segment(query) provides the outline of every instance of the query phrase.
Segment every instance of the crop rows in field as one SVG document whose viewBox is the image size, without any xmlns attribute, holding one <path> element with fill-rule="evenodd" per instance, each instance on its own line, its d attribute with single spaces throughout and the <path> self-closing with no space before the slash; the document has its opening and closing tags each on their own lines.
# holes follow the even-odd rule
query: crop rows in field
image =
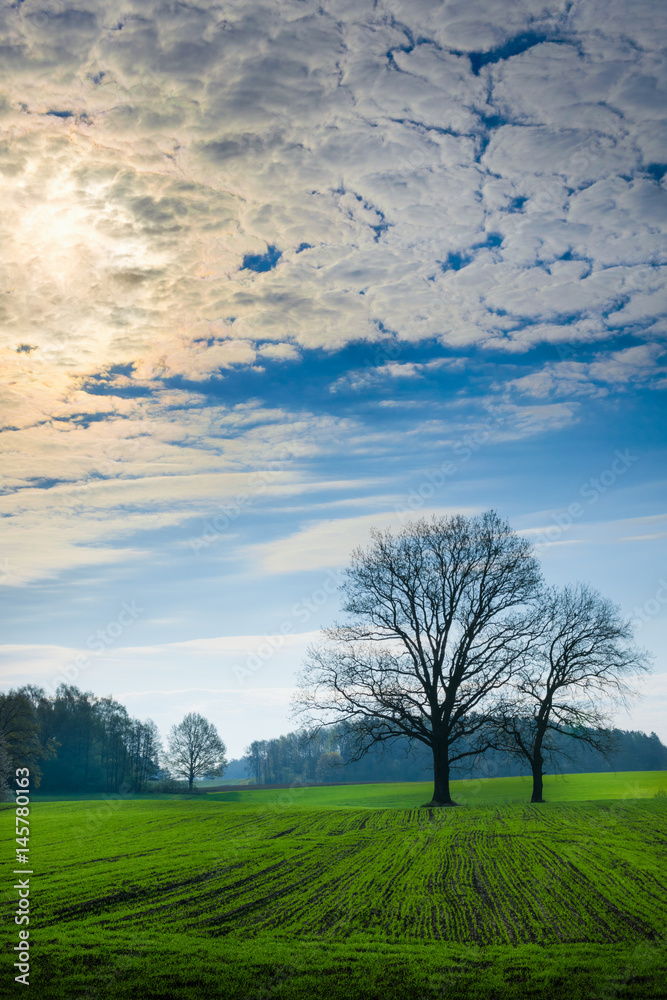
<svg viewBox="0 0 667 1000">
<path fill-rule="evenodd" d="M 386 941 L 445 941 L 480 944 L 637 941 L 661 937 L 667 925 L 667 889 L 664 864 L 666 806 L 660 801 L 630 803 L 484 807 L 458 810 L 345 811 L 227 808 L 215 803 L 122 803 L 103 825 L 63 847 L 62 824 L 85 831 L 86 804 L 42 806 L 35 827 L 36 846 L 43 864 L 35 899 L 40 927 L 72 922 L 151 933 L 184 931 L 209 936 L 262 933 L 335 939 L 362 937 Z"/>
</svg>

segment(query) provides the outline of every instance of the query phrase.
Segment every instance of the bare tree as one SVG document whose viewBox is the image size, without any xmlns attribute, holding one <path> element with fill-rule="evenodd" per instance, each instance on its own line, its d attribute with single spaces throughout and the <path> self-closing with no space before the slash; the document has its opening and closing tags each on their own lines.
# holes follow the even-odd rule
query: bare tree
<svg viewBox="0 0 667 1000">
<path fill-rule="evenodd" d="M 369 550 L 356 549 L 341 589 L 351 622 L 325 630 L 325 643 L 310 649 L 294 708 L 312 726 L 319 727 L 337 721 L 353 721 L 353 760 L 358 760 L 373 745 L 406 736 L 429 747 L 433 753 L 434 783 L 432 806 L 453 805 L 449 785 L 451 763 L 479 754 L 489 746 L 486 725 L 494 711 L 496 698 L 524 653 L 531 635 L 531 620 L 525 609 L 540 585 L 540 571 L 526 540 L 518 536 L 493 510 L 478 516 L 422 519 L 407 524 L 395 535 L 373 531 Z"/>
<path fill-rule="evenodd" d="M 168 740 L 167 762 L 176 774 L 186 777 L 192 792 L 194 779 L 206 775 L 215 776 L 222 775 L 227 764 L 225 744 L 220 738 L 214 725 L 199 714 L 189 712 L 179 725 L 174 725 L 171 729 Z"/>
<path fill-rule="evenodd" d="M 513 684 L 515 693 L 498 713 L 496 747 L 529 764 L 533 781 L 531 803 L 542 803 L 545 765 L 555 769 L 568 753 L 566 744 L 572 740 L 608 755 L 614 744 L 608 712 L 614 703 L 626 703 L 635 695 L 627 679 L 648 669 L 648 655 L 633 644 L 631 624 L 622 617 L 618 608 L 597 591 L 585 585 L 546 589 L 540 599 L 540 615 L 526 661 L 515 675 Z"/>
</svg>

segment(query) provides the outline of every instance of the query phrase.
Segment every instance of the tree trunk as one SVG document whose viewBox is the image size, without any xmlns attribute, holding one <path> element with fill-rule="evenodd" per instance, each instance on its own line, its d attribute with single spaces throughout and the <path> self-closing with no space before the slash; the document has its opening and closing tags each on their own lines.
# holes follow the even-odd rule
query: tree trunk
<svg viewBox="0 0 667 1000">
<path fill-rule="evenodd" d="M 434 747 L 434 786 L 433 799 L 428 805 L 433 807 L 450 806 L 456 805 L 451 798 L 449 783 L 449 778 L 450 768 L 447 751 L 437 751 Z"/>
<path fill-rule="evenodd" d="M 532 768 L 533 786 L 531 799 L 531 803 L 543 803 L 543 774 L 542 770 L 543 762 L 541 756 L 537 754 L 532 763 Z"/>
</svg>

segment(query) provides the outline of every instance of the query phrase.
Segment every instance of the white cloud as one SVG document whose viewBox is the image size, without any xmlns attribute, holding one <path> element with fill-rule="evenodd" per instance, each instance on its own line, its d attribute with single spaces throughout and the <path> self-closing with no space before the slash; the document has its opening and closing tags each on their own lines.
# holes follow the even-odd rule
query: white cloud
<svg viewBox="0 0 667 1000">
<path fill-rule="evenodd" d="M 546 364 L 542 369 L 503 383 L 505 389 L 527 396 L 545 398 L 556 395 L 579 396 L 603 396 L 609 393 L 610 387 L 617 390 L 630 384 L 646 386 L 659 389 L 664 387 L 664 378 L 667 373 L 667 366 L 658 363 L 665 354 L 665 350 L 661 345 L 650 343 L 635 346 L 606 354 L 599 354 L 592 362 L 564 361 Z"/>
<path fill-rule="evenodd" d="M 336 380 L 330 387 L 332 392 L 338 392 L 344 390 L 356 391 L 389 382 L 393 379 L 420 379 L 430 374 L 444 369 L 453 370 L 460 370 L 465 367 L 466 358 L 456 357 L 442 357 L 426 362 L 409 362 L 387 361 L 374 367 L 352 371 Z"/>
<path fill-rule="evenodd" d="M 212 378 L 223 385 L 234 369 L 284 367 L 312 348 L 334 351 L 354 341 L 413 343 L 436 337 L 445 346 L 524 351 L 539 343 L 596 343 L 620 332 L 656 337 L 664 333 L 665 187 L 647 167 L 665 161 L 667 134 L 660 122 L 665 93 L 664 63 L 657 42 L 664 13 L 648 0 L 592 0 L 583 11 L 558 2 L 548 13 L 538 0 L 507 4 L 449 2 L 252 0 L 191 6 L 131 0 L 121 9 L 107 0 L 85 0 L 77 7 L 26 2 L 0 12 L 1 71 L 0 222 L 4 295 L 0 304 L 0 352 L 9 387 L 3 401 L 4 453 L 10 488 L 31 490 L 36 479 L 87 483 L 97 477 L 146 478 L 145 497 L 156 482 L 164 525 L 175 524 L 198 506 L 184 503 L 177 477 L 196 475 L 201 509 L 209 502 L 206 476 L 259 469 L 280 440 L 299 437 L 310 456 L 350 426 L 259 406 L 212 406 L 199 386 Z M 50 556 L 42 555 L 46 536 L 27 512 L 34 499 L 29 492 L 6 560 L 18 562 L 15 578 L 26 579 L 121 555 L 102 545 L 97 512 L 50 523 L 59 536 Z M 647 382 L 660 372 L 649 344 L 583 365 L 575 361 L 530 372 L 512 388 L 534 398 L 589 396 Z M 351 372 L 336 388 L 362 388 L 374 380 L 426 377 L 440 363 L 393 359 L 369 372 Z M 516 434 L 563 426 L 577 418 L 574 402 L 515 409 Z M 535 44 L 509 58 L 505 43 L 532 33 Z M 107 541 L 120 539 L 121 515 L 109 515 Z M 126 529 L 141 530 L 148 525 L 139 509 L 125 519 Z M 368 436 L 354 454 L 375 444 Z"/>
<path fill-rule="evenodd" d="M 52 422 L 3 434 L 0 445 L 8 479 L 16 489 L 0 497 L 0 508 L 6 528 L 0 553 L 0 584 L 13 586 L 51 577 L 72 568 L 140 559 L 146 556 L 141 546 L 127 544 L 138 533 L 176 527 L 192 520 L 200 534 L 205 521 L 230 506 L 253 507 L 265 497 L 287 496 L 317 488 L 300 469 L 300 461 L 332 448 L 351 432 L 352 422 L 243 404 L 237 407 L 189 407 L 184 394 L 168 394 L 138 411 L 134 406 L 124 420 L 110 419 L 82 427 L 65 420 L 60 428 Z M 344 489 L 349 483 L 332 480 L 321 488 Z"/>
<path fill-rule="evenodd" d="M 316 570 L 342 566 L 348 563 L 352 550 L 356 547 L 369 545 L 369 530 L 373 528 L 398 530 L 405 522 L 406 514 L 394 511 L 386 511 L 377 513 L 348 518 L 329 519 L 311 523 L 288 537 L 253 547 L 250 551 L 258 560 L 262 572 L 273 574 Z M 419 513 L 426 515 L 436 514 L 444 516 L 454 513 L 470 513 L 470 508 L 433 508 L 425 506 Z"/>
<path fill-rule="evenodd" d="M 607 311 L 615 289 L 596 269 L 612 263 L 636 266 L 659 256 L 665 197 L 642 170 L 638 144 L 664 104 L 659 62 L 643 27 L 658 15 L 651 3 L 633 4 L 631 19 L 608 19 L 606 4 L 594 3 L 595 25 L 564 7 L 547 15 L 538 3 L 518 3 L 500 16 L 491 4 L 386 3 L 381 7 L 334 2 L 326 7 L 257 1 L 194 9 L 132 3 L 122 14 L 102 0 L 91 0 L 82 8 L 39 11 L 28 2 L 3 27 L 12 75 L 3 115 L 13 138 L 5 148 L 2 211 L 9 284 L 19 292 L 6 302 L 8 346 L 35 345 L 35 359 L 63 374 L 132 361 L 152 375 L 178 373 L 198 379 L 231 363 L 254 364 L 257 339 L 329 347 L 375 334 L 378 320 L 407 340 L 440 335 L 448 343 L 484 342 L 497 327 L 499 306 L 516 316 L 554 317 L 565 292 L 571 312 Z M 586 278 L 575 263 L 554 281 L 535 273 L 522 277 L 530 240 L 543 258 L 571 250 L 590 262 L 595 276 Z M 511 58 L 497 58 L 475 74 L 465 50 L 478 52 L 529 30 L 546 40 Z M 272 244 L 283 253 L 275 269 L 261 273 L 240 269 L 245 253 L 261 254 Z M 443 280 L 439 265 L 451 251 L 476 261 Z M 641 323 L 660 311 L 657 299 L 627 314 Z M 236 346 L 201 344 L 212 328 Z M 498 253 L 481 247 L 493 231 L 505 238 Z M 642 39 L 637 48 L 627 48 L 628 30 Z M 407 31 L 424 42 L 407 47 Z M 510 207 L 517 197 L 525 199 L 520 213 Z M 490 139 L 480 162 L 480 140 Z"/>
</svg>

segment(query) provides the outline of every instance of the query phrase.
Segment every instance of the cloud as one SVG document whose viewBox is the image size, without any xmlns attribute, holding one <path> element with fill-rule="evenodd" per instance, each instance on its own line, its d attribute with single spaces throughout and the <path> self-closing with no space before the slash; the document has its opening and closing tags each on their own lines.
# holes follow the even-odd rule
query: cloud
<svg viewBox="0 0 667 1000">
<path fill-rule="evenodd" d="M 607 383 L 624 385 L 630 382 L 638 382 L 655 383 L 657 376 L 664 376 L 667 372 L 667 366 L 658 364 L 658 360 L 667 353 L 667 349 L 657 344 L 643 344 L 612 353 L 593 362 L 590 367 L 591 377 Z"/>
<path fill-rule="evenodd" d="M 574 517 L 562 508 L 530 514 L 530 520 L 539 523 L 521 529 L 521 534 L 525 535 L 542 551 L 556 546 L 572 545 L 615 546 L 623 544 L 657 540 L 667 537 L 667 513 L 637 518 L 624 518 L 590 521 L 590 505 L 597 502 L 607 491 L 608 487 L 596 477 L 591 477 L 572 498 L 575 509 Z M 618 478 L 612 485 L 615 489 L 625 489 L 631 486 Z"/>
<path fill-rule="evenodd" d="M 465 362 L 463 358 L 438 358 L 427 362 L 408 362 L 388 361 L 374 367 L 352 371 L 338 379 L 331 385 L 330 390 L 334 393 L 347 390 L 356 391 L 376 386 L 385 385 L 392 380 L 403 379 L 419 379 L 443 369 L 456 370 L 462 368 Z"/>
<path fill-rule="evenodd" d="M 107 414 L 107 419 L 81 426 L 67 410 L 59 420 L 39 422 L 37 426 L 6 431 L 0 439 L 7 480 L 12 488 L 0 497 L 5 532 L 0 557 L 0 583 L 13 586 L 55 576 L 73 568 L 143 559 L 145 548 L 135 541 L 137 535 L 181 526 L 187 543 L 187 522 L 195 523 L 200 534 L 206 520 L 228 506 L 251 507 L 266 498 L 300 493 L 312 487 L 298 464 L 335 445 L 342 435 L 349 435 L 353 422 L 247 404 L 230 407 L 194 405 L 190 394 L 169 391 L 143 404 L 125 400 L 119 414 Z M 339 489 L 334 481 L 323 488 Z"/>
<path fill-rule="evenodd" d="M 259 352 L 260 356 L 286 361 L 296 361 L 300 359 L 300 353 L 294 345 L 287 343 L 277 343 L 275 344 L 265 344 L 260 347 Z"/>
<path fill-rule="evenodd" d="M 170 377 L 178 375 L 193 381 L 202 381 L 218 375 L 224 370 L 237 365 L 253 365 L 258 354 L 252 344 L 243 340 L 225 340 L 199 346 L 187 341 L 159 357 L 138 365 L 137 370 L 138 377 L 150 379 Z"/>
<path fill-rule="evenodd" d="M 596 26 L 574 12 L 546 15 L 537 3 L 516 4 L 510 21 L 485 3 L 465 11 L 456 4 L 313 5 L 262 2 L 175 8 L 156 2 L 132 5 L 114 20 L 108 2 L 88 0 L 82 9 L 35 10 L 29 2 L 3 30 L 12 78 L 3 117 L 13 139 L 4 147 L 2 215 L 12 261 L 8 278 L 20 293 L 6 304 L 12 343 L 35 343 L 37 354 L 61 372 L 83 371 L 98 361 L 136 364 L 154 373 L 178 372 L 199 379 L 231 363 L 254 364 L 253 341 L 292 338 L 304 347 L 333 346 L 376 335 L 379 321 L 405 339 L 439 336 L 448 344 L 482 343 L 502 329 L 511 341 L 511 317 L 557 318 L 564 292 L 573 313 L 607 312 L 619 277 L 598 273 L 609 266 L 632 268 L 662 260 L 658 226 L 664 219 L 664 192 L 645 172 L 640 145 L 664 103 L 664 82 L 644 27 L 658 15 L 651 3 L 633 4 L 632 27 L 596 2 Z M 218 335 L 248 347 L 200 346 L 206 324 L 219 324 Z M 575 262 L 550 276 L 541 269 L 569 251 L 588 263 L 589 275 Z M 658 314 L 658 299 L 626 312 L 631 322 L 644 323 Z M 247 270 L 242 262 L 262 258 L 270 247 L 275 257 L 267 270 Z M 451 252 L 469 263 L 446 277 L 440 267 Z M 531 29 L 535 41 L 515 54 L 508 40 Z M 634 50 L 624 44 L 629 29 L 638 35 Z M 503 242 L 490 250 L 487 237 L 496 232 Z"/>
<path fill-rule="evenodd" d="M 312 523 L 289 536 L 261 545 L 253 546 L 248 553 L 258 560 L 262 572 L 273 574 L 315 570 L 341 566 L 348 562 L 352 551 L 355 547 L 369 545 L 369 531 L 373 527 L 396 530 L 404 524 L 405 515 L 394 511 L 387 511 L 349 518 L 328 519 Z M 428 508 L 423 513 L 428 514 L 448 515 L 454 513 L 470 513 L 470 509 L 448 508 Z"/>
<path fill-rule="evenodd" d="M 150 647 L 126 647 L 126 652 L 130 654 L 138 652 L 149 652 L 158 654 L 171 651 L 190 650 L 204 654 L 212 653 L 235 654 L 249 654 L 268 638 L 280 640 L 281 647 L 290 648 L 296 646 L 300 647 L 313 641 L 317 638 L 320 632 L 308 632 L 289 635 L 278 634 L 274 636 L 253 635 L 237 636 L 226 636 L 189 640 Z"/>
<path fill-rule="evenodd" d="M 650 343 L 628 348 L 606 354 L 598 354 L 592 362 L 563 361 L 558 363 L 550 363 L 540 370 L 505 383 L 505 389 L 527 396 L 545 398 L 557 395 L 598 397 L 608 395 L 611 389 L 617 391 L 629 385 L 660 389 L 664 387 L 667 366 L 658 363 L 665 354 L 665 350 L 661 345 Z"/>
<path fill-rule="evenodd" d="M 296 404 L 285 411 L 257 401 L 219 404 L 234 372 L 256 376 L 367 341 L 379 347 L 439 343 L 444 348 L 524 354 L 540 344 L 575 343 L 608 350 L 595 359 L 528 367 L 509 389 L 549 405 L 516 406 L 503 400 L 506 385 L 494 389 L 507 417 L 506 438 L 565 426 L 577 419 L 576 401 L 649 383 L 661 373 L 654 342 L 664 334 L 667 130 L 661 122 L 666 80 L 658 40 L 665 13 L 653 3 L 592 0 L 582 9 L 523 0 L 515 4 L 383 1 L 241 0 L 193 6 L 131 0 L 120 10 L 108 0 L 84 0 L 76 7 L 27 0 L 0 13 L 2 103 L 0 107 L 0 242 L 3 247 L 0 354 L 8 385 L 1 412 L 9 488 L 27 493 L 24 502 L 6 501 L 16 532 L 6 554 L 18 580 L 35 579 L 65 567 L 119 559 L 123 537 L 156 525 L 144 515 L 152 489 L 165 527 L 209 508 L 211 477 L 261 468 L 279 442 L 299 437 L 309 458 L 352 427 Z M 457 361 L 400 359 L 397 355 L 367 371 L 354 366 L 333 383 L 335 392 L 426 380 Z M 125 483 L 113 502 L 93 484 L 90 513 L 44 515 L 66 481 L 75 489 L 112 477 Z M 353 454 L 369 453 L 380 439 L 354 427 Z M 619 352 L 608 345 L 621 332 L 638 344 Z M 59 538 L 49 557 L 43 551 L 48 531 Z M 219 491 L 224 498 L 237 486 L 233 477 Z M 202 492 L 186 503 L 182 486 Z"/>
</svg>

